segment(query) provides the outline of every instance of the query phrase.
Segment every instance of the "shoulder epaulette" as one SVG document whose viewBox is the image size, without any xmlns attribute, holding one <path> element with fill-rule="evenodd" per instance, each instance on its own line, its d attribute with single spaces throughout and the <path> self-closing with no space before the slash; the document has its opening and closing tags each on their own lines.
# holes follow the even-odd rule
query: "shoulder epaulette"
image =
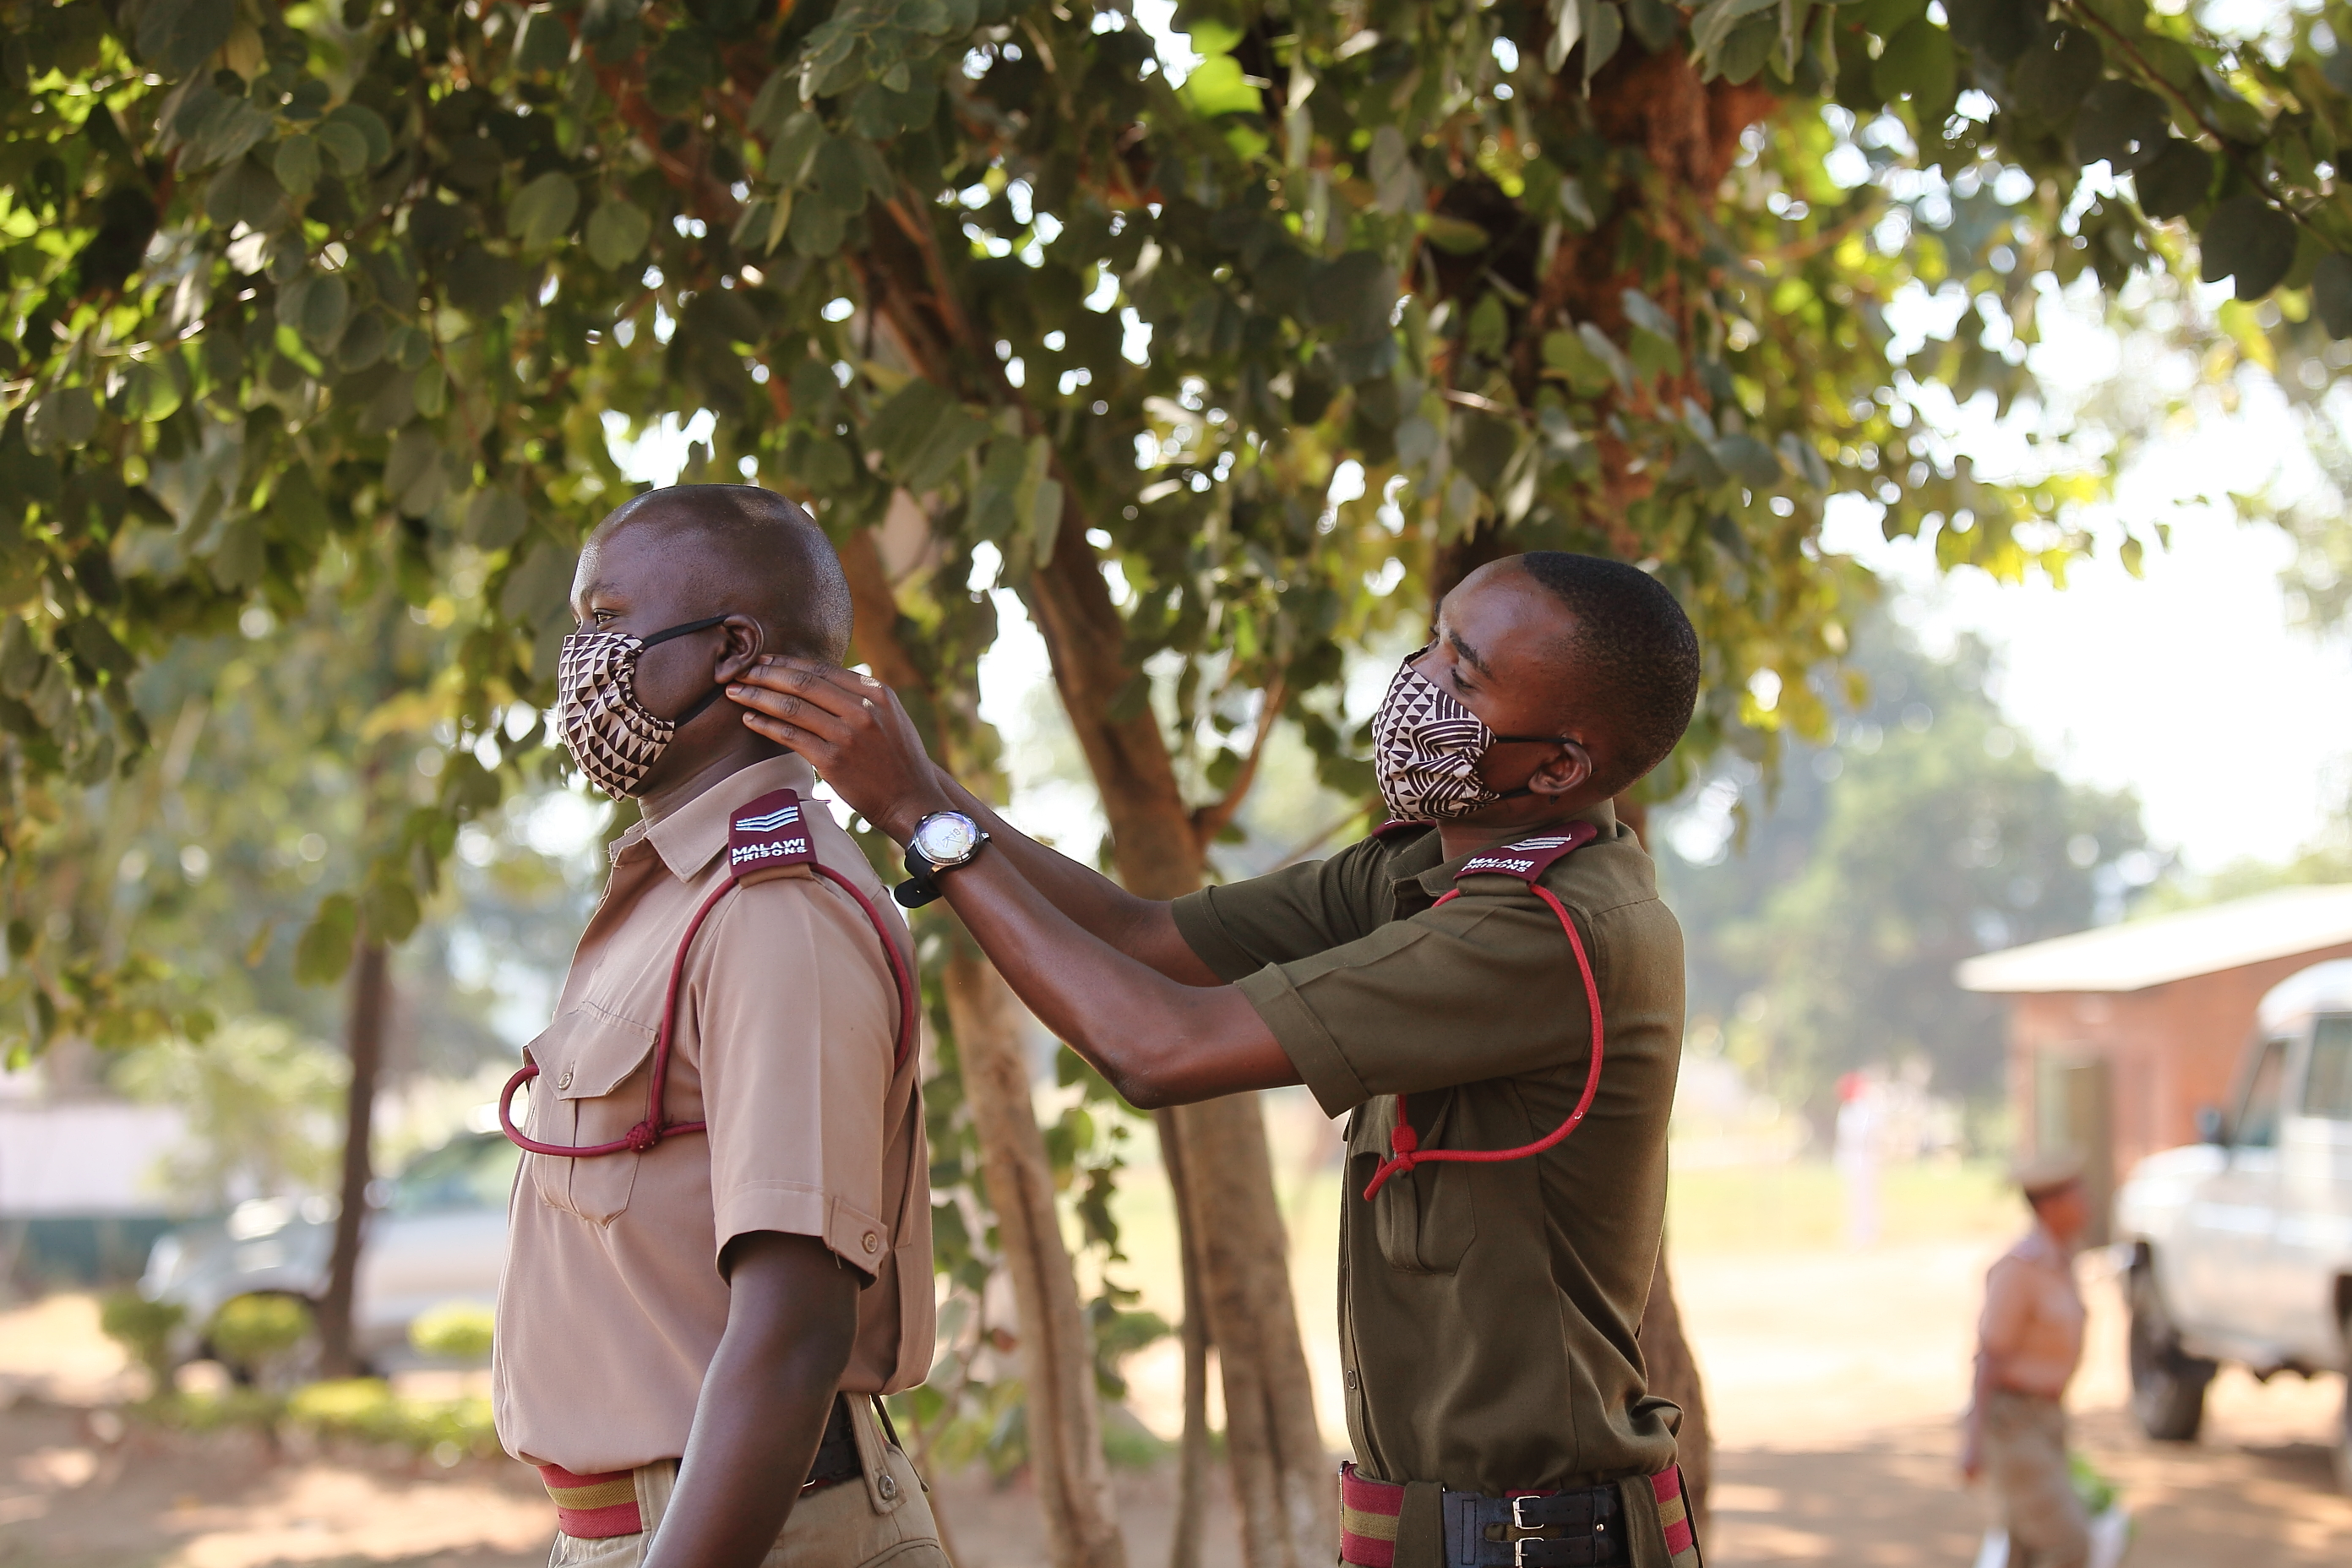
<svg viewBox="0 0 2352 1568">
<path fill-rule="evenodd" d="M 1498 847 L 1469 858 L 1455 874 L 1455 879 L 1491 875 L 1507 876 L 1533 885 L 1552 864 L 1598 837 L 1598 827 L 1591 822 L 1578 821 L 1561 832 L 1538 835 Z"/>
</svg>

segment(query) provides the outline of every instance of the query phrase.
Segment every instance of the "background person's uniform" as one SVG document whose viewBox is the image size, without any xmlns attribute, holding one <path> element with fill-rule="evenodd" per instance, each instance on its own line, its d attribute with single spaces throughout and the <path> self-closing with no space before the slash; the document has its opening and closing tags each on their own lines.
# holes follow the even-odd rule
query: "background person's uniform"
<svg viewBox="0 0 2352 1568">
<path fill-rule="evenodd" d="M 695 940 L 682 977 L 663 1121 L 708 1121 L 708 1134 L 671 1134 L 650 1150 L 585 1159 L 526 1154 L 510 1203 L 510 1236 L 499 1303 L 493 1379 L 497 1427 L 509 1452 L 541 1468 L 561 1511 L 553 1564 L 635 1564 L 667 1509 L 706 1372 L 726 1326 L 730 1294 L 718 1258 L 731 1238 L 763 1230 L 817 1237 L 862 1279 L 856 1341 L 835 1407 L 830 1452 L 857 1456 L 846 1479 L 802 1495 L 769 1562 L 798 1568 L 944 1564 L 922 1487 L 904 1456 L 877 1427 L 868 1395 L 911 1387 L 927 1374 L 934 1331 L 928 1162 L 915 1051 L 893 1069 L 900 1001 L 873 925 L 849 897 L 801 869 L 748 883 L 719 902 Z M 671 965 L 691 913 L 725 877 L 730 819 L 740 807 L 773 790 L 812 788 L 808 764 L 789 755 L 742 769 L 654 826 L 635 825 L 614 844 L 610 884 L 576 951 L 551 1026 L 528 1047 L 538 1067 L 525 1132 L 538 1142 L 590 1146 L 625 1136 L 645 1114 L 651 1053 Z M 893 906 L 863 857 L 819 804 L 803 816 L 819 859 L 854 880 L 878 910 Z"/>
<path fill-rule="evenodd" d="M 2011 1568 L 2079 1568 L 2090 1559 L 2089 1515 L 2074 1482 L 2067 1445 L 2068 1425 L 2061 1396 L 1996 1385 L 1988 1390 L 1979 1419 L 1982 1464 L 1996 1500 L 1997 1519 L 2009 1535 Z M 2011 1271 L 2014 1282 L 2024 1284 L 2011 1310 L 2024 1310 L 2042 1327 L 2069 1334 L 2078 1360 L 2086 1314 L 2069 1251 L 2039 1225 L 1993 1266 Z M 1989 1289 L 1984 1339 L 2002 1331 L 1992 1321 L 1993 1292 Z"/>
<path fill-rule="evenodd" d="M 1435 828 L 1390 830 L 1326 860 L 1187 896 L 1172 906 L 1179 930 L 1201 960 L 1250 999 L 1327 1113 L 1349 1112 L 1340 1260 L 1340 1349 L 1358 1476 L 1405 1488 L 1400 1513 L 1366 1515 L 1343 1488 L 1343 1563 L 1439 1568 L 1449 1490 L 1486 1496 L 1614 1486 L 1628 1562 L 1641 1568 L 1696 1563 L 1683 1499 L 1673 1475 L 1679 1410 L 1648 1393 L 1636 1336 L 1660 1247 L 1666 1175 L 1666 1138 L 1685 1016 L 1680 927 L 1656 896 L 1651 860 L 1605 803 L 1582 814 L 1600 836 L 1539 874 L 1581 931 L 1601 996 L 1606 1044 L 1598 1095 L 1582 1126 L 1547 1152 L 1506 1163 L 1425 1163 L 1361 1197 L 1388 1148 L 1400 1091 L 1423 1149 L 1504 1149 L 1543 1138 L 1571 1112 L 1585 1084 L 1591 1039 L 1587 998 L 1560 921 L 1523 882 L 1497 875 L 1465 879 L 1464 897 L 1433 909 L 1469 856 L 1446 860 Z M 1496 838 L 1500 845 L 1541 832 L 1532 826 Z"/>
</svg>

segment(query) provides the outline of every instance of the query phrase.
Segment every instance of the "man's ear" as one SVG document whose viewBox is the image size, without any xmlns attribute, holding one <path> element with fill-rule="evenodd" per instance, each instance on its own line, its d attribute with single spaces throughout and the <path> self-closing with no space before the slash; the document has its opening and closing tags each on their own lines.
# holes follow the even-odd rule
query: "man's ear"
<svg viewBox="0 0 2352 1568">
<path fill-rule="evenodd" d="M 1591 778 L 1593 772 L 1592 757 L 1581 742 L 1570 741 L 1560 743 L 1558 752 L 1538 767 L 1528 782 L 1528 786 L 1535 795 L 1562 796 L 1574 793 Z"/>
<path fill-rule="evenodd" d="M 721 684 L 737 679 L 752 667 L 765 649 L 765 633 L 759 621 L 752 617 L 739 614 L 727 616 L 721 626 L 725 638 L 714 668 L 714 682 Z"/>
</svg>

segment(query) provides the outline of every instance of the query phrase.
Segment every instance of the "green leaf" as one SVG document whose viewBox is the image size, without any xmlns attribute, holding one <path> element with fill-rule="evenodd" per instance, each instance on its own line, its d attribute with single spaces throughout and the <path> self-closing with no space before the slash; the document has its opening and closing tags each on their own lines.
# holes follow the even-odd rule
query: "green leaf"
<svg viewBox="0 0 2352 1568">
<path fill-rule="evenodd" d="M 818 150 L 826 142 L 823 120 L 814 111 L 803 110 L 784 120 L 771 147 L 768 164 L 769 173 L 782 189 L 794 189 L 808 179 Z"/>
<path fill-rule="evenodd" d="M 561 68 L 570 58 L 573 40 L 562 19 L 550 9 L 530 12 L 513 55 L 514 68 L 521 74 L 537 75 Z"/>
<path fill-rule="evenodd" d="M 446 492 L 446 476 L 440 447 L 430 426 L 418 422 L 404 428 L 394 442 L 385 462 L 383 478 L 386 495 L 404 516 L 419 517 L 430 512 Z"/>
<path fill-rule="evenodd" d="M 1877 93 L 1890 100 L 1908 96 L 1922 111 L 1955 101 L 1956 64 L 1950 35 L 1924 16 L 1908 23 L 1886 41 L 1873 71 L 1873 86 Z"/>
<path fill-rule="evenodd" d="M 361 912 L 371 939 L 396 944 L 411 936 L 421 921 L 421 907 L 415 889 L 407 879 L 379 866 L 371 877 L 362 897 Z"/>
<path fill-rule="evenodd" d="M 287 215 L 282 190 L 275 175 L 256 158 L 242 158 L 224 168 L 206 186 L 205 200 L 205 216 L 219 227 L 229 230 L 241 222 L 253 231 L 265 232 L 277 228 Z"/>
<path fill-rule="evenodd" d="M 321 123 L 315 133 L 318 145 L 334 163 L 338 173 L 346 177 L 354 177 L 364 172 L 368 165 L 369 143 L 362 131 L 353 124 L 331 121 Z"/>
<path fill-rule="evenodd" d="M 2012 105 L 2030 118 L 2057 129 L 2067 125 L 2102 76 L 2103 59 L 2095 36 L 2084 30 L 2063 25 L 2052 28 L 2024 52 L 2010 75 L 2010 95 Z"/>
<path fill-rule="evenodd" d="M 939 425 L 950 416 L 964 413 L 952 394 L 927 380 L 911 381 L 875 412 L 862 432 L 867 447 L 878 454 L 887 468 L 895 476 L 902 476 Z"/>
<path fill-rule="evenodd" d="M 1419 226 L 1431 244 L 1450 254 L 1460 256 L 1473 255 L 1485 249 L 1491 244 L 1491 237 L 1486 230 L 1469 221 L 1436 214 L 1426 214 L 1420 218 Z"/>
<path fill-rule="evenodd" d="M 1945 0 L 1952 38 L 1984 58 L 2005 68 L 2013 63 L 2030 46 L 2042 24 L 2046 7 L 2033 0 Z"/>
<path fill-rule="evenodd" d="M 1595 76 L 1614 56 L 1622 45 L 1625 30 L 1623 13 L 1612 0 L 1581 0 L 1586 12 L 1585 26 L 1584 80 L 1588 91 Z"/>
<path fill-rule="evenodd" d="M 586 242 L 591 258 L 606 270 L 617 270 L 642 254 L 650 237 L 651 220 L 645 211 L 625 198 L 614 197 L 601 203 L 590 218 L 586 229 Z"/>
<path fill-rule="evenodd" d="M 529 524 L 529 510 L 516 491 L 504 487 L 492 487 L 477 491 L 467 506 L 464 525 L 466 538 L 482 550 L 502 550 L 520 538 Z"/>
<path fill-rule="evenodd" d="M 331 141 L 328 146 L 347 175 L 354 175 L 379 165 L 391 158 L 392 142 L 389 129 L 377 112 L 357 102 L 345 102 L 322 120 L 319 134 L 327 142 L 330 128 L 348 129 L 359 134 L 364 149 L 356 165 L 346 161 Z"/>
<path fill-rule="evenodd" d="M 794 203 L 787 231 L 795 253 L 812 258 L 826 257 L 839 249 L 844 237 L 848 215 L 824 198 L 820 192 L 811 192 Z"/>
<path fill-rule="evenodd" d="M 2116 78 L 2101 81 L 2085 99 L 2076 118 L 2074 133 L 2077 156 L 2085 166 L 2105 160 L 2117 174 L 2146 167 L 2162 155 L 2169 140 L 2169 117 L 2164 101 L 2144 88 Z"/>
<path fill-rule="evenodd" d="M 2210 195 L 2215 171 L 2214 160 L 2205 150 L 2192 142 L 2176 139 L 2166 142 L 2151 160 L 2133 173 L 2133 184 L 2142 212 L 2152 220 L 2161 221 L 2188 216 L 2205 203 Z"/>
<path fill-rule="evenodd" d="M 507 207 L 506 223 L 509 233 L 517 236 L 527 249 L 539 250 L 551 246 L 568 231 L 579 208 L 579 192 L 573 179 L 560 171 L 550 171 L 530 181 L 514 195 Z"/>
<path fill-rule="evenodd" d="M 155 423 L 168 417 L 181 406 L 184 392 L 170 363 L 149 361 L 131 363 L 125 374 L 124 410 L 128 418 L 143 423 Z"/>
<path fill-rule="evenodd" d="M 1178 89 L 1177 97 L 1198 117 L 1212 120 L 1232 113 L 1263 113 L 1263 100 L 1259 88 L 1248 81 L 1240 63 L 1231 55 L 1216 55 L 1195 67 Z"/>
<path fill-rule="evenodd" d="M 541 537 L 534 541 L 528 555 L 509 572 L 499 595 L 499 609 L 509 619 L 529 627 L 545 626 L 568 615 L 569 597 L 578 553 Z"/>
<path fill-rule="evenodd" d="M 1556 75 L 1561 70 L 1568 57 L 1582 36 L 1583 8 L 1576 0 L 1553 0 L 1546 8 L 1549 13 L 1550 31 L 1547 38 L 1543 58 L 1546 72 Z"/>
<path fill-rule="evenodd" d="M 338 274 L 306 274 L 278 290 L 277 317 L 320 353 L 331 353 L 348 319 L 350 299 L 348 287 Z"/>
<path fill-rule="evenodd" d="M 436 418 L 446 410 L 448 386 L 446 374 L 440 365 L 429 363 L 415 372 L 411 385 L 411 398 L 416 412 L 425 419 Z M 364 324 L 370 318 L 362 317 L 360 323 Z"/>
<path fill-rule="evenodd" d="M 2312 289 L 2314 310 L 2331 337 L 2340 339 L 2352 338 L 2352 258 L 2332 251 L 2318 261 L 2313 274 Z"/>
<path fill-rule="evenodd" d="M 1717 52 L 1740 22 L 1759 13 L 1775 8 L 1780 0 L 1710 0 L 1692 16 L 1691 50 L 1694 57 L 1709 62 L 1711 70 Z"/>
<path fill-rule="evenodd" d="M 341 978 L 352 959 L 358 929 L 358 908 L 350 895 L 338 893 L 324 900 L 297 943 L 293 969 L 298 984 L 330 985 Z"/>
<path fill-rule="evenodd" d="M 176 78 L 192 74 L 227 42 L 236 22 L 235 0 L 149 0 L 138 17 L 137 46 L 140 56 Z"/>
<path fill-rule="evenodd" d="M 2284 279 L 2294 261 L 2298 237 L 2294 220 L 2252 193 L 2242 193 L 2217 205 L 2200 233 L 2200 266 L 2203 281 L 2215 282 L 2225 277 L 2233 279 L 2235 298 L 2243 302 L 2260 299 Z"/>
<path fill-rule="evenodd" d="M 287 136 L 278 143 L 274 156 L 273 166 L 279 184 L 297 197 L 307 197 L 315 187 L 321 172 L 321 142 L 315 137 L 305 132 Z"/>
</svg>

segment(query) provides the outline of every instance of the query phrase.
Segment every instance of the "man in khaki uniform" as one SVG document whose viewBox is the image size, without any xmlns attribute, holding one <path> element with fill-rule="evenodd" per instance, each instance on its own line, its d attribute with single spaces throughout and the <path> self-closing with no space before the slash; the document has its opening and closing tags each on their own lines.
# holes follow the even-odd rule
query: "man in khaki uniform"
<svg viewBox="0 0 2352 1568">
<path fill-rule="evenodd" d="M 637 798 L 643 817 L 612 846 L 612 878 L 575 954 L 551 1026 L 528 1047 L 529 1118 L 513 1133 L 528 1152 L 513 1192 L 493 1371 L 496 1422 L 508 1450 L 541 1468 L 557 1509 L 554 1568 L 944 1567 L 922 1485 L 877 1417 L 876 1395 L 920 1382 L 934 1342 L 927 1152 L 903 978 L 912 973 L 906 931 L 862 856 L 811 792 L 809 764 L 747 731 L 711 697 L 763 650 L 841 656 L 849 633 L 847 590 L 824 537 L 787 500 L 748 487 L 696 486 L 652 491 L 608 517 L 582 553 L 559 687 L 559 720 L 575 761 L 607 794 Z"/>
<path fill-rule="evenodd" d="M 2089 1560 L 2087 1512 L 2073 1484 L 2063 1398 L 2081 1357 L 2086 1313 L 2074 1272 L 2074 1253 L 2091 1217 L 2079 1160 L 2071 1155 L 2043 1156 L 2021 1164 L 2016 1176 L 2037 1222 L 1990 1270 L 1979 1334 L 1974 1397 L 1968 1415 L 1962 1468 L 1968 1479 L 1989 1476 L 2009 1542 L 2011 1568 L 2079 1568 Z"/>
<path fill-rule="evenodd" d="M 1656 898 L 1650 860 L 1609 803 L 1669 753 L 1692 714 L 1699 662 L 1694 632 L 1669 592 L 1632 566 L 1541 552 L 1482 567 L 1444 599 L 1433 642 L 1401 668 L 1373 723 L 1376 771 L 1394 823 L 1333 858 L 1164 902 L 1142 900 L 1018 834 L 934 768 L 882 688 L 813 660 L 768 660 L 729 689 L 754 729 L 807 755 L 866 816 L 910 847 L 904 900 L 941 891 L 1031 1008 L 1139 1107 L 1182 1103 L 1242 1090 L 1304 1081 L 1329 1113 L 1349 1112 L 1341 1238 L 1341 1344 L 1354 1465 L 1343 1474 L 1341 1563 L 1365 1568 L 1618 1563 L 1688 1568 L 1698 1561 L 1675 1463 L 1675 1407 L 1648 1394 L 1636 1333 L 1661 1240 L 1667 1129 L 1684 1021 L 1678 925 Z"/>
</svg>

